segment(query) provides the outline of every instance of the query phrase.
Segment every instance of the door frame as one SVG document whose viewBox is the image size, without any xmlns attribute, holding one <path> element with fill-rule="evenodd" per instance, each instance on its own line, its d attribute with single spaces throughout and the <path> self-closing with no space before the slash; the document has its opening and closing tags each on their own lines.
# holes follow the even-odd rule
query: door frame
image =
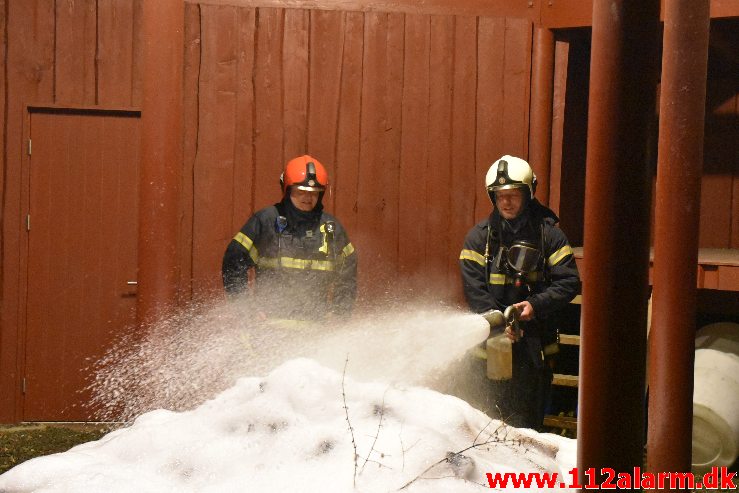
<svg viewBox="0 0 739 493">
<path fill-rule="evenodd" d="M 29 151 L 29 143 L 31 136 L 31 117 L 33 113 L 48 114 L 102 116 L 113 116 L 137 118 L 141 119 L 141 109 L 133 107 L 107 107 L 75 106 L 40 104 L 24 104 L 21 150 L 20 191 L 19 198 L 21 218 L 18 231 L 19 239 L 18 261 L 19 265 L 16 340 L 16 389 L 14 413 L 18 420 L 23 421 L 24 415 L 24 384 L 26 364 L 27 340 L 28 269 L 29 239 L 26 219 L 21 216 L 29 214 L 30 202 L 30 173 L 31 155 Z"/>
</svg>

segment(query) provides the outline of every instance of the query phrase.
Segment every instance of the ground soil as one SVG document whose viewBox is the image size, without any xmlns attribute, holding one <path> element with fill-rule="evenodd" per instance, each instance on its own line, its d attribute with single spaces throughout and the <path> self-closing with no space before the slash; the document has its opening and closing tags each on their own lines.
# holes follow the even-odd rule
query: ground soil
<svg viewBox="0 0 739 493">
<path fill-rule="evenodd" d="M 109 425 L 78 423 L 71 423 L 57 424 L 45 423 L 40 424 L 0 425 L 0 474 L 29 459 L 36 457 L 65 451 L 76 445 L 98 439 L 113 428 Z"/>
</svg>

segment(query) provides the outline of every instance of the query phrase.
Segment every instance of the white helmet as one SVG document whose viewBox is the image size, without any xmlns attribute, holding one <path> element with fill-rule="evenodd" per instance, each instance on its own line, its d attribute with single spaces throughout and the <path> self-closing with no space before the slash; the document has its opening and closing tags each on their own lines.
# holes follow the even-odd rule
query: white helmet
<svg viewBox="0 0 739 493">
<path fill-rule="evenodd" d="M 504 155 L 490 166 L 485 178 L 485 185 L 491 200 L 495 205 L 495 192 L 506 189 L 521 188 L 528 191 L 528 199 L 533 198 L 536 188 L 536 177 L 528 162 L 520 158 L 508 155 Z"/>
</svg>

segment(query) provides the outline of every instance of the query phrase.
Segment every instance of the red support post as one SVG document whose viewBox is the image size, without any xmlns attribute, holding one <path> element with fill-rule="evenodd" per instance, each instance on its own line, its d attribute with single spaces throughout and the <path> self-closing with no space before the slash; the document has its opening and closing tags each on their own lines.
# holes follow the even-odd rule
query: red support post
<svg viewBox="0 0 739 493">
<path fill-rule="evenodd" d="M 647 319 L 651 177 L 648 148 L 650 125 L 654 118 L 658 55 L 660 0 L 594 0 L 593 16 L 585 202 L 583 289 L 579 392 L 578 467 L 581 482 L 585 483 L 585 470 L 594 467 L 597 474 L 603 468 L 611 468 L 616 472 L 630 472 L 643 462 L 645 399 L 646 333 Z"/>
<path fill-rule="evenodd" d="M 553 93 L 554 61 L 554 33 L 549 29 L 538 26 L 534 31 L 531 101 L 529 162 L 537 175 L 537 199 L 544 205 L 548 206 L 551 162 L 551 140 Z"/>
<path fill-rule="evenodd" d="M 178 265 L 177 245 L 178 227 L 178 174 L 182 160 L 183 102 L 182 98 L 184 27 L 184 2 L 180 0 L 142 0 L 142 37 L 143 43 L 141 160 L 139 196 L 138 285 L 137 314 L 140 325 L 147 326 L 164 317 L 177 301 Z"/>
<path fill-rule="evenodd" d="M 695 345 L 696 293 L 700 207 L 700 186 L 703 163 L 703 148 L 710 13 L 710 0 L 666 0 L 665 6 L 659 130 L 655 228 L 654 281 L 649 359 L 648 467 L 651 472 L 689 471 L 691 467 L 693 374 Z"/>
</svg>

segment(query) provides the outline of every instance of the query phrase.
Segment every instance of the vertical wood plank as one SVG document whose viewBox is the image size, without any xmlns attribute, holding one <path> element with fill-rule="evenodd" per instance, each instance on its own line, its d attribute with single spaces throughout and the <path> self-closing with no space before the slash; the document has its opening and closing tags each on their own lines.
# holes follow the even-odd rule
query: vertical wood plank
<svg viewBox="0 0 739 493">
<path fill-rule="evenodd" d="M 504 67 L 504 88 L 503 111 L 505 122 L 503 137 L 503 143 L 506 149 L 506 153 L 528 160 L 528 122 L 529 118 L 532 24 L 528 19 L 518 19 L 506 18 L 505 22 Z"/>
<path fill-rule="evenodd" d="M 143 81 L 142 76 L 143 45 L 142 40 L 142 30 L 137 27 L 141 25 L 141 21 L 143 14 L 143 0 L 133 0 L 133 27 L 135 25 L 133 37 L 133 60 L 132 91 L 132 104 L 136 107 L 142 105 L 142 85 Z"/>
<path fill-rule="evenodd" d="M 21 208 L 21 191 L 22 157 L 25 151 L 23 139 L 23 122 L 26 117 L 24 103 L 32 101 L 39 103 L 52 103 L 54 98 L 53 70 L 54 66 L 54 36 L 55 10 L 53 0 L 29 0 L 22 2 L 10 2 L 6 4 L 7 20 L 7 39 L 14 41 L 7 46 L 7 62 L 6 152 L 2 232 L 3 273 L 1 322 L 0 369 L 0 389 L 4 398 L 0 408 L 0 418 L 11 423 L 20 417 L 18 404 L 20 399 L 18 348 L 23 339 L 19 337 L 19 328 L 23 322 L 19 317 L 19 304 L 24 298 L 20 288 L 21 238 L 21 217 L 25 218 L 25 212 Z"/>
<path fill-rule="evenodd" d="M 6 37 L 7 28 L 6 7 L 6 0 L 0 0 L 0 72 L 4 74 L 7 73 L 7 46 Z M 0 204 L 5 204 L 4 198 L 6 161 L 6 152 L 0 152 Z M 6 77 L 0 77 L 0 114 L 5 115 L 7 90 L 6 81 Z M 0 118 L 0 134 L 5 135 L 5 131 L 7 126 L 7 122 L 5 118 Z M 0 286 L 2 286 L 3 278 L 3 269 L 0 267 Z M 0 260 L 2 257 L 3 242 L 0 239 Z M 2 338 L 0 333 L 0 339 Z"/>
<path fill-rule="evenodd" d="M 233 206 L 233 178 L 236 117 L 235 113 L 236 93 L 236 69 L 237 65 L 236 48 L 237 16 L 235 7 L 221 6 L 201 6 L 202 52 L 199 91 L 199 105 L 198 146 L 194 172 L 195 195 L 193 229 L 193 254 L 196 260 L 193 266 L 194 297 L 200 297 L 220 288 L 219 275 L 221 258 L 228 242 L 233 235 L 231 213 Z"/>
<path fill-rule="evenodd" d="M 361 134 L 357 194 L 357 223 L 362 226 L 355 235 L 357 248 L 362 254 L 362 261 L 359 266 L 360 276 L 366 281 L 360 285 L 360 295 L 374 284 L 379 276 L 378 267 L 383 263 L 382 218 L 384 206 L 379 176 L 384 169 L 377 166 L 381 161 L 382 134 L 385 129 L 383 96 L 385 84 L 386 64 L 385 54 L 387 38 L 387 14 L 365 13 L 361 115 Z M 393 248 L 392 244 L 383 246 Z"/>
<path fill-rule="evenodd" d="M 506 37 L 505 19 L 480 18 L 478 22 L 478 76 L 477 99 L 477 129 L 475 187 L 476 198 L 475 217 L 478 221 L 490 214 L 492 206 L 484 185 L 484 178 L 491 164 L 501 156 L 507 154 L 516 155 L 506 142 L 506 135 L 511 132 L 510 126 L 515 126 L 517 122 L 508 122 L 506 110 L 507 98 L 505 82 L 507 76 L 505 64 Z"/>
<path fill-rule="evenodd" d="M 455 219 L 450 224 L 450 241 L 456 254 L 450 264 L 450 272 L 455 272 L 459 280 L 458 258 L 468 231 L 476 222 L 475 208 L 477 188 L 483 185 L 476 182 L 476 142 L 477 112 L 476 105 L 477 83 L 477 19 L 473 17 L 457 16 L 455 20 L 454 37 L 454 61 L 452 109 L 452 143 L 453 169 L 450 181 L 451 185 L 450 216 Z M 457 296 L 461 299 L 461 285 Z"/>
<path fill-rule="evenodd" d="M 310 109 L 307 128 L 307 152 L 318 159 L 327 167 L 332 185 L 332 192 L 324 197 L 324 207 L 334 211 L 336 195 L 341 192 L 335 187 L 339 164 L 336 159 L 338 121 L 340 110 L 342 63 L 344 52 L 344 13 L 339 11 L 311 10 L 310 43 L 310 65 L 309 84 L 310 90 L 308 105 Z"/>
<path fill-rule="evenodd" d="M 194 235 L 193 231 L 195 192 L 194 170 L 198 145 L 199 126 L 198 115 L 199 83 L 202 42 L 201 37 L 201 7 L 197 4 L 186 4 L 185 8 L 183 74 L 183 165 L 180 180 L 181 202 L 180 245 L 180 298 L 184 301 L 192 298 L 193 287 L 192 285 L 194 256 L 193 247 Z"/>
<path fill-rule="evenodd" d="M 133 106 L 132 96 L 134 63 L 134 2 L 130 0 L 98 0 L 98 10 L 97 21 L 98 25 L 97 68 L 97 104 L 105 106 L 117 106 L 126 107 Z"/>
<path fill-rule="evenodd" d="M 356 236 L 363 255 L 360 271 L 366 280 L 364 287 L 370 290 L 378 291 L 388 284 L 397 266 L 397 192 L 399 148 L 395 141 L 399 134 L 400 78 L 402 74 L 398 60 L 393 58 L 393 49 L 398 49 L 398 37 L 402 38 L 402 15 L 392 15 L 371 12 L 365 14 L 365 30 L 362 99 L 361 140 L 358 191 L 357 195 L 358 211 L 358 223 L 363 227 Z M 399 52 L 402 57 L 402 44 Z"/>
<path fill-rule="evenodd" d="M 62 104 L 73 104 L 92 105 L 96 104 L 96 86 L 97 76 L 96 72 L 97 24 L 96 17 L 97 9 L 95 0 L 80 0 L 76 1 L 58 1 L 56 6 L 55 73 L 55 102 Z"/>
<path fill-rule="evenodd" d="M 364 14 L 356 12 L 347 12 L 342 14 L 344 21 L 340 84 L 339 108 L 335 142 L 336 165 L 334 175 L 334 210 L 349 233 L 352 240 L 356 245 L 359 232 L 358 209 L 361 124 L 362 118 L 363 56 L 364 41 L 365 37 Z M 365 262 L 364 254 L 358 249 L 360 264 Z"/>
<path fill-rule="evenodd" d="M 254 211 L 254 153 L 253 138 L 255 111 L 254 88 L 253 81 L 254 71 L 256 10 L 251 8 L 242 8 L 238 11 L 237 26 L 237 82 L 237 88 L 235 113 L 236 117 L 236 129 L 234 155 L 233 190 L 233 210 L 231 228 L 234 234 Z"/>
<path fill-rule="evenodd" d="M 703 248 L 727 248 L 731 245 L 733 177 L 735 172 L 737 157 L 736 145 L 727 145 L 727 142 L 735 143 L 739 137 L 735 120 L 736 97 L 730 87 L 732 81 L 720 80 L 709 84 L 707 88 L 707 109 L 705 131 L 703 174 L 701 181 L 700 229 L 699 246 Z M 726 96 L 732 94 L 731 98 Z"/>
<path fill-rule="evenodd" d="M 384 155 L 381 161 L 383 165 L 382 171 L 383 209 L 383 242 L 387 249 L 384 253 L 386 274 L 388 280 L 396 278 L 398 270 L 398 243 L 400 235 L 399 226 L 399 186 L 401 139 L 403 65 L 404 61 L 404 34 L 405 18 L 404 14 L 388 14 L 387 48 L 386 55 L 387 64 L 385 96 L 385 127 L 381 144 Z"/>
<path fill-rule="evenodd" d="M 283 168 L 283 100 L 282 45 L 284 21 L 284 9 L 260 8 L 257 11 L 257 30 L 255 72 L 254 78 L 256 111 L 255 126 L 255 157 L 254 208 L 259 209 L 275 202 L 278 188 L 278 180 Z"/>
<path fill-rule="evenodd" d="M 551 150 L 551 164 L 549 182 L 550 186 L 549 193 L 549 206 L 558 216 L 560 210 L 562 171 L 563 161 L 564 123 L 567 82 L 567 77 L 569 50 L 569 43 L 562 41 L 555 41 L 555 48 L 553 95 L 552 133 Z"/>
<path fill-rule="evenodd" d="M 284 15 L 284 36 L 282 53 L 283 73 L 283 100 L 284 104 L 283 129 L 283 146 L 282 164 L 294 157 L 305 154 L 307 148 L 308 102 L 309 68 L 309 26 L 310 12 L 305 9 L 286 9 Z"/>
<path fill-rule="evenodd" d="M 405 59 L 402 89 L 402 131 L 399 194 L 399 228 L 402 233 L 399 237 L 398 252 L 399 273 L 406 277 L 420 274 L 424 270 L 425 260 L 425 246 L 427 235 L 425 220 L 419 217 L 419 211 L 425 211 L 429 205 L 427 194 L 427 164 L 429 156 L 429 115 L 430 96 L 429 92 L 430 62 L 430 17 L 426 15 L 405 15 Z M 424 284 L 419 280 L 416 284 L 420 287 Z"/>
<path fill-rule="evenodd" d="M 429 289 L 433 290 L 438 299 L 451 299 L 454 294 L 454 286 L 458 285 L 459 274 L 456 263 L 459 253 L 459 245 L 451 241 L 449 225 L 458 219 L 450 215 L 451 205 L 451 179 L 456 160 L 452 153 L 452 134 L 451 130 L 453 89 L 453 58 L 448 55 L 454 51 L 454 16 L 431 16 L 429 136 L 428 140 L 429 154 L 427 170 L 427 184 L 428 210 L 426 214 L 426 227 L 427 237 L 422 241 L 426 248 L 424 269 L 428 278 Z"/>
</svg>

